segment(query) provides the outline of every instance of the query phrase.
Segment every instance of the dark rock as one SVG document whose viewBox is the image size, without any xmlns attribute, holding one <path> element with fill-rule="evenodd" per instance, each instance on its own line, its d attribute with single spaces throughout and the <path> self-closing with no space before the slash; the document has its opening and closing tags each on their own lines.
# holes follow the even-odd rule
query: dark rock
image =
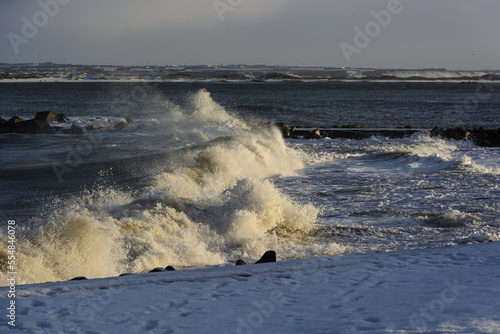
<svg viewBox="0 0 500 334">
<path fill-rule="evenodd" d="M 11 126 L 6 122 L 2 123 L 0 123 L 0 134 L 8 133 L 12 132 L 11 130 Z"/>
<path fill-rule="evenodd" d="M 134 123 L 134 121 L 133 120 L 129 118 L 125 118 L 125 121 L 129 124 Z"/>
<path fill-rule="evenodd" d="M 444 130 L 442 128 L 438 127 L 435 127 L 430 131 L 430 135 L 433 137 L 443 137 L 444 133 Z"/>
<path fill-rule="evenodd" d="M 444 137 L 449 139 L 460 140 L 465 140 L 470 138 L 470 132 L 463 128 L 459 127 L 455 127 L 455 128 L 448 129 L 444 131 Z"/>
<path fill-rule="evenodd" d="M 500 147 L 500 129 L 496 130 L 495 130 L 474 129 L 476 130 L 472 130 L 470 137 L 474 142 L 476 145 L 484 147 Z"/>
<path fill-rule="evenodd" d="M 18 123 L 23 121 L 22 119 L 17 116 L 13 116 L 15 117 L 10 118 L 8 122 L 7 123 L 13 124 Z"/>
<path fill-rule="evenodd" d="M 123 273 L 118 276 L 121 277 L 122 277 L 134 275 L 133 273 Z"/>
<path fill-rule="evenodd" d="M 164 270 L 169 271 L 175 271 L 176 269 L 171 265 L 168 266 L 164 268 L 166 269 Z"/>
<path fill-rule="evenodd" d="M 276 262 L 276 255 L 275 251 L 271 251 L 273 250 L 265 252 L 265 254 L 255 263 L 258 264 L 263 263 Z"/>
<path fill-rule="evenodd" d="M 343 125 L 342 128 L 348 128 L 352 129 L 356 128 L 360 128 L 362 127 L 358 124 L 352 124 L 350 125 Z"/>
<path fill-rule="evenodd" d="M 80 280 L 87 280 L 87 278 L 83 276 L 77 276 L 79 277 L 75 277 L 71 279 L 72 281 L 75 280 L 75 281 Z"/>
<path fill-rule="evenodd" d="M 45 121 L 49 121 L 53 120 L 56 116 L 53 113 L 49 111 L 42 111 L 44 112 L 39 112 L 36 114 L 34 119 L 36 120 Z"/>
<path fill-rule="evenodd" d="M 321 137 L 321 131 L 319 129 L 315 129 L 315 130 L 309 132 L 304 138 L 307 139 L 320 139 Z"/>
<path fill-rule="evenodd" d="M 126 122 L 122 122 L 115 124 L 114 127 L 115 130 L 121 130 L 128 127 L 128 123 Z"/>
<path fill-rule="evenodd" d="M 404 127 L 406 128 L 404 129 L 413 129 L 412 125 L 408 125 Z"/>
<path fill-rule="evenodd" d="M 242 260 L 240 259 L 236 261 L 236 265 L 238 266 L 239 265 L 246 265 L 246 263 Z"/>
<path fill-rule="evenodd" d="M 0 124 L 6 123 L 8 121 L 4 120 L 0 115 Z"/>
<path fill-rule="evenodd" d="M 55 116 L 54 121 L 60 123 L 64 123 L 69 121 L 69 120 L 66 116 L 65 114 L 57 114 L 59 115 Z"/>
<path fill-rule="evenodd" d="M 167 271 L 166 269 L 161 267 L 156 267 L 158 268 L 155 268 L 149 271 L 149 273 L 161 272 L 165 272 Z"/>
<path fill-rule="evenodd" d="M 371 133 L 367 133 L 361 132 L 362 133 L 357 133 L 352 136 L 353 139 L 355 139 L 359 140 L 366 139 L 370 138 L 372 135 Z"/>
<path fill-rule="evenodd" d="M 14 132 L 14 128 L 15 124 L 22 122 L 24 121 L 20 118 L 16 116 L 13 117 L 8 120 L 8 121 L 0 123 L 0 133 L 10 133 Z"/>
<path fill-rule="evenodd" d="M 281 127 L 281 131 L 282 131 L 283 138 L 289 138 L 291 133 L 290 134 L 290 130 L 289 125 L 285 124 L 284 123 Z"/>
<path fill-rule="evenodd" d="M 89 132 L 92 131 L 102 128 L 102 126 L 98 125 L 90 125 L 86 127 L 85 130 Z"/>
<path fill-rule="evenodd" d="M 53 133 L 53 130 L 47 121 L 33 120 L 24 121 L 15 123 L 12 127 L 12 132 L 16 133 L 29 134 L 49 134 Z"/>
<path fill-rule="evenodd" d="M 85 133 L 85 130 L 81 127 L 74 124 L 72 124 L 71 128 L 63 131 L 64 134 L 81 134 Z"/>
</svg>

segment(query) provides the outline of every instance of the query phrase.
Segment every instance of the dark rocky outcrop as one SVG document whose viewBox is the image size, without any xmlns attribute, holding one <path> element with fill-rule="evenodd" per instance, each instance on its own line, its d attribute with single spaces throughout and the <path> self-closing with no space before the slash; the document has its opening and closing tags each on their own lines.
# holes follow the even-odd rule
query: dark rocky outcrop
<svg viewBox="0 0 500 334">
<path fill-rule="evenodd" d="M 461 127 L 454 127 L 456 128 L 451 128 L 444 131 L 443 137 L 448 139 L 461 140 L 466 140 L 470 138 L 470 132 L 465 129 Z"/>
<path fill-rule="evenodd" d="M 35 115 L 34 119 L 36 120 L 43 121 L 52 121 L 56 117 L 52 112 L 48 111 L 42 111 L 44 112 L 39 112 Z"/>
<path fill-rule="evenodd" d="M 246 265 L 246 263 L 242 260 L 240 259 L 236 261 L 236 266 L 242 265 Z"/>
<path fill-rule="evenodd" d="M 69 121 L 69 120 L 66 116 L 65 114 L 59 114 L 55 116 L 54 121 L 60 123 L 64 123 Z"/>
<path fill-rule="evenodd" d="M 11 132 L 15 133 L 30 134 L 49 134 L 53 133 L 53 130 L 47 121 L 42 121 L 32 119 L 34 120 L 29 120 L 18 122 L 12 125 Z"/>
<path fill-rule="evenodd" d="M 165 270 L 168 271 L 176 271 L 176 269 L 171 265 L 167 265 L 169 266 L 165 267 Z"/>
<path fill-rule="evenodd" d="M 410 125 L 400 129 L 366 129 L 360 128 L 358 124 L 339 126 L 337 125 L 330 128 L 319 128 L 311 131 L 310 129 L 302 129 L 295 127 L 291 128 L 289 125 L 282 123 L 276 123 L 281 131 L 284 138 L 302 139 L 317 139 L 327 137 L 334 139 L 336 138 L 353 139 L 365 139 L 374 136 L 383 136 L 389 138 L 404 138 L 410 136 L 415 133 L 424 130 L 413 129 Z M 476 145 L 486 147 L 500 147 L 500 129 L 492 130 L 486 130 L 482 128 L 468 129 L 461 127 L 456 127 L 447 129 L 443 129 L 438 126 L 428 131 L 431 137 L 456 140 L 472 140 Z"/>
<path fill-rule="evenodd" d="M 430 131 L 430 135 L 433 137 L 443 137 L 444 133 L 444 129 L 443 129 L 439 127 L 435 127 Z"/>
<path fill-rule="evenodd" d="M 85 130 L 81 127 L 74 124 L 72 124 L 71 128 L 66 130 L 61 131 L 65 134 L 84 134 L 85 132 Z"/>
<path fill-rule="evenodd" d="M 492 130 L 486 130 L 479 128 L 481 129 L 474 129 L 470 131 L 470 136 L 471 140 L 475 142 L 478 146 L 487 147 L 500 147 L 500 129 Z"/>
<path fill-rule="evenodd" d="M 306 139 L 320 139 L 321 137 L 321 133 L 320 129 L 316 129 L 311 131 L 305 136 L 303 137 Z"/>
<path fill-rule="evenodd" d="M 444 129 L 436 127 L 429 132 L 432 137 L 440 138 L 458 140 L 472 140 L 476 145 L 484 147 L 500 147 L 500 129 L 492 130 L 486 130 L 482 128 L 478 128 L 470 130 L 461 127 L 457 127 L 448 129 Z"/>
<path fill-rule="evenodd" d="M 126 122 L 122 122 L 115 124 L 114 127 L 115 130 L 121 130 L 128 127 L 128 123 Z"/>
<path fill-rule="evenodd" d="M 13 124 L 18 123 L 23 121 L 22 119 L 17 116 L 12 116 L 14 117 L 11 117 L 7 123 Z"/>
<path fill-rule="evenodd" d="M 362 127 L 358 124 L 352 124 L 350 125 L 345 125 L 341 127 L 344 128 L 349 128 L 351 129 L 360 128 Z"/>
<path fill-rule="evenodd" d="M 276 255 L 275 251 L 269 250 L 271 251 L 266 251 L 265 254 L 255 263 L 258 264 L 265 263 L 276 262 Z"/>
<path fill-rule="evenodd" d="M 87 280 L 87 278 L 83 276 L 77 276 L 79 277 L 75 277 L 71 279 L 71 281 L 86 280 Z"/>
<path fill-rule="evenodd" d="M 279 123 L 277 124 L 276 124 L 279 128 L 282 134 L 283 138 L 297 138 L 297 137 L 296 133 L 295 135 L 296 127 L 291 127 L 287 124 L 283 123 Z"/>
<path fill-rule="evenodd" d="M 290 133 L 290 128 L 288 124 L 285 124 L 281 125 L 281 131 L 284 139 L 285 138 L 290 138 L 291 132 Z"/>
<path fill-rule="evenodd" d="M 90 125 L 88 126 L 84 129 L 88 132 L 96 130 L 102 128 L 102 126 L 100 125 Z"/>
<path fill-rule="evenodd" d="M 149 271 L 149 273 L 164 272 L 168 271 L 164 268 L 162 267 L 158 267 L 156 268 L 155 268 Z"/>
</svg>

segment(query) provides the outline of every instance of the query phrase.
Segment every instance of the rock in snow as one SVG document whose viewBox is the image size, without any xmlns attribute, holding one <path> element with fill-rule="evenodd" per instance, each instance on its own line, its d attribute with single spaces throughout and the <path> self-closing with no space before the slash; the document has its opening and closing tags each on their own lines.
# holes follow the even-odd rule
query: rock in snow
<svg viewBox="0 0 500 334">
<path fill-rule="evenodd" d="M 265 253 L 256 263 L 257 264 L 263 263 L 276 262 L 276 252 L 271 250 L 266 252 Z"/>
</svg>

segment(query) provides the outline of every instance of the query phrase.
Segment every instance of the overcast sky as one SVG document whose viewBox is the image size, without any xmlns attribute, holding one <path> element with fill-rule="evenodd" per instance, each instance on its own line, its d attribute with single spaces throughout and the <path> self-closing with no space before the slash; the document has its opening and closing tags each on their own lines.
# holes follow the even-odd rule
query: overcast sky
<svg viewBox="0 0 500 334">
<path fill-rule="evenodd" d="M 500 69 L 500 0 L 398 0 L 374 0 L 0 0 L 0 62 L 32 62 L 32 55 L 36 52 L 38 62 L 50 61 L 64 63 L 67 56 L 69 63 L 90 64 L 106 64 L 108 55 L 110 64 L 129 65 L 146 65 L 150 56 L 152 65 L 183 64 L 253 64 L 352 67 L 403 68 Z"/>
</svg>

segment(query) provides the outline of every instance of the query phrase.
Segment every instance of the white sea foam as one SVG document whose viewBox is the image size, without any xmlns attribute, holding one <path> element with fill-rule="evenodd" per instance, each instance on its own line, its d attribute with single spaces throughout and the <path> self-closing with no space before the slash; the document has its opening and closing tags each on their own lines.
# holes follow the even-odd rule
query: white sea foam
<svg viewBox="0 0 500 334">
<path fill-rule="evenodd" d="M 295 175 L 302 166 L 302 161 L 294 151 L 287 147 L 278 130 L 270 125 L 251 126 L 226 112 L 223 107 L 213 101 L 207 91 L 202 90 L 191 97 L 192 111 L 175 108 L 166 110 L 155 131 L 168 123 L 170 133 L 177 139 L 168 144 L 173 149 L 182 148 L 172 158 L 156 167 L 154 174 L 144 178 L 145 183 L 140 190 L 118 190 L 103 185 L 89 192 L 61 202 L 51 214 L 18 235 L 18 283 L 28 283 L 70 279 L 75 276 L 98 277 L 118 275 L 123 272 L 143 272 L 159 266 L 185 267 L 222 264 L 242 257 L 248 260 L 256 260 L 266 250 L 274 248 L 282 259 L 306 257 L 315 254 L 337 254 L 344 248 L 332 243 L 320 246 L 308 245 L 301 240 L 313 228 L 318 212 L 311 204 L 295 202 L 275 187 L 268 177 Z M 8 254 L 2 251 L 1 256 L 4 265 Z"/>
<path fill-rule="evenodd" d="M 474 224 L 474 222 L 480 220 L 474 215 L 469 213 L 465 213 L 455 209 L 450 209 L 446 211 L 433 217 L 428 219 L 426 223 L 434 225 L 438 227 L 443 227 L 447 228 L 452 227 L 458 227 L 463 226 L 467 224 Z"/>
</svg>

